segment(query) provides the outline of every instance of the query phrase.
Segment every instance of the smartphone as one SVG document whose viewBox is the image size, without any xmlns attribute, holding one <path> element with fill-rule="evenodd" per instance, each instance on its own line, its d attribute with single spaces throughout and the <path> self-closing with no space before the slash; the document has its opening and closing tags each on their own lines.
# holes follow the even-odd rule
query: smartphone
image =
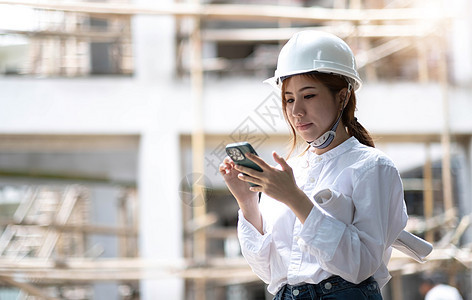
<svg viewBox="0 0 472 300">
<path fill-rule="evenodd" d="M 236 164 L 251 168 L 261 172 L 263 171 L 259 166 L 252 161 L 247 158 L 245 154 L 250 153 L 257 155 L 257 154 L 253 147 L 247 142 L 241 142 L 237 143 L 233 143 L 226 146 L 226 152 L 233 161 Z M 257 186 L 257 185 L 250 183 L 251 186 Z"/>
</svg>

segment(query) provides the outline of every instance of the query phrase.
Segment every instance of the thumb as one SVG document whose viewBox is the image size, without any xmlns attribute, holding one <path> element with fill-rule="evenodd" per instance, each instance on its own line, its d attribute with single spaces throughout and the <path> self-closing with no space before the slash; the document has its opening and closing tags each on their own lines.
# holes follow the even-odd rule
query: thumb
<svg viewBox="0 0 472 300">
<path fill-rule="evenodd" d="M 282 170 L 284 170 L 291 169 L 289 165 L 287 163 L 284 158 L 280 156 L 274 151 L 272 154 L 273 154 L 274 161 L 278 163 L 282 168 Z"/>
</svg>

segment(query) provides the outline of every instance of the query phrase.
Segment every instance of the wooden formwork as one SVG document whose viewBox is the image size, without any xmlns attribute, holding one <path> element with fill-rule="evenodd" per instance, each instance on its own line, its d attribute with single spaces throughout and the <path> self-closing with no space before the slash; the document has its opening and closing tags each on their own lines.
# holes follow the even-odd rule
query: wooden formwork
<svg viewBox="0 0 472 300">
<path fill-rule="evenodd" d="M 304 28 L 310 27 L 332 32 L 349 41 L 354 47 L 359 64 L 370 81 L 379 77 L 377 62 L 388 59 L 393 65 L 403 58 L 414 59 L 417 63 L 417 82 L 437 81 L 441 83 L 443 95 L 443 129 L 439 139 L 443 147 L 442 178 L 445 216 L 452 229 L 457 228 L 456 213 L 454 209 L 450 159 L 451 137 L 449 122 L 449 91 L 446 35 L 452 18 L 459 15 L 440 5 L 430 5 L 426 14 L 422 1 L 388 1 L 383 5 L 376 1 L 349 1 L 349 6 L 343 1 L 334 1 L 338 5 L 330 8 L 265 5 L 201 4 L 197 1 L 148 7 L 127 3 L 98 2 L 24 1 L 8 1 L 0 0 L 0 4 L 21 5 L 45 11 L 57 11 L 109 18 L 123 17 L 130 18 L 137 15 L 162 16 L 174 16 L 177 24 L 176 53 L 178 71 L 190 74 L 195 118 L 194 130 L 192 134 L 193 173 L 204 174 L 205 133 L 203 129 L 203 88 L 205 72 L 228 66 L 224 62 L 219 65 L 210 65 L 202 57 L 202 44 L 206 42 L 223 43 L 246 43 L 269 42 L 283 43 L 303 24 Z M 178 268 L 155 262 L 149 263 L 138 259 L 129 261 L 123 259 L 107 262 L 82 262 L 80 268 L 71 261 L 65 260 L 66 268 L 39 264 L 33 260 L 24 265 L 6 262 L 0 273 L 0 279 L 13 285 L 10 271 L 14 268 L 29 278 L 34 278 L 34 274 L 45 274 L 40 270 L 49 270 L 53 280 L 64 278 L 80 280 L 79 272 L 111 271 L 102 273 L 103 280 L 126 279 L 140 280 L 148 276 L 174 276 L 195 280 L 200 288 L 196 299 L 205 299 L 205 281 L 224 277 L 228 275 L 256 280 L 244 262 L 239 261 L 233 270 L 227 260 L 216 266 L 206 255 L 209 236 L 208 226 L 201 226 L 193 230 L 192 255 L 178 263 Z M 35 32 L 17 31 L 3 31 L 3 34 L 24 34 L 38 38 L 67 36 L 79 39 L 107 40 L 117 38 L 117 32 L 94 32 L 77 30 L 71 32 L 53 31 L 48 30 Z M 201 22 L 213 20 L 256 23 L 261 21 L 273 24 L 271 28 L 246 28 L 242 29 L 228 28 L 211 29 L 203 27 Z M 196 182 L 193 186 L 193 193 L 201 199 L 203 205 L 195 206 L 185 225 L 198 224 L 199 220 L 211 219 L 205 206 L 205 191 Z M 424 167 L 425 179 L 424 209 L 426 222 L 433 219 L 433 197 L 431 191 L 431 163 L 428 159 Z M 398 274 L 423 269 L 414 263 L 395 263 L 404 259 L 394 256 L 391 268 Z M 106 229 L 83 225 L 78 229 L 66 224 L 55 224 L 56 228 L 63 230 L 97 231 Z M 432 252 L 432 260 L 451 259 L 445 252 L 452 253 L 449 247 Z M 460 249 L 461 263 L 470 268 L 469 249 Z M 126 229 L 110 228 L 110 232 L 126 236 L 137 234 Z M 439 57 L 437 65 L 432 66 L 428 62 L 432 47 Z M 183 66 L 182 61 L 184 56 L 191 56 L 190 66 Z M 33 286 L 18 285 L 34 294 L 38 292 Z M 432 229 L 425 232 L 426 240 L 433 241 Z M 190 54 L 183 51 L 185 45 L 189 46 Z M 401 136 L 398 140 L 409 140 L 409 136 Z M 190 23 L 190 26 L 181 26 L 182 22 Z M 188 260 L 198 263 L 193 265 Z"/>
</svg>

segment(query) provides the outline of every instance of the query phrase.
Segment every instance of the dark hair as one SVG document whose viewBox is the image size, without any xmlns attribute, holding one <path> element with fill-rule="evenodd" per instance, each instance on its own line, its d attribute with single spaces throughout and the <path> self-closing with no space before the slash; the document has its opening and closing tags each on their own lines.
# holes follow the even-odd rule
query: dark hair
<svg viewBox="0 0 472 300">
<path fill-rule="evenodd" d="M 354 115 L 356 108 L 356 97 L 354 91 L 352 91 L 348 102 L 344 110 L 342 117 L 342 122 L 346 128 L 349 135 L 355 137 L 361 143 L 367 146 L 375 147 L 373 140 L 368 131 L 359 123 Z M 345 78 L 341 76 L 316 72 L 300 74 L 299 76 L 306 76 L 323 84 L 330 90 L 332 95 L 334 96 L 341 90 L 347 87 L 347 82 Z M 290 124 L 286 109 L 285 91 L 287 83 L 291 78 L 288 78 L 283 81 L 281 97 L 282 101 L 282 108 L 284 116 L 290 127 L 292 135 L 292 146 L 288 156 L 294 151 L 297 145 L 297 135 L 295 129 L 292 124 Z"/>
</svg>

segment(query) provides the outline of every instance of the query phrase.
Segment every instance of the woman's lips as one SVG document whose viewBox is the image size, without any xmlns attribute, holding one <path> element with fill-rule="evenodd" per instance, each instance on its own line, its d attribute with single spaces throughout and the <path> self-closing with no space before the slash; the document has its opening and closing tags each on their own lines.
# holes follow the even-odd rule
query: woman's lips
<svg viewBox="0 0 472 300">
<path fill-rule="evenodd" d="M 308 128 L 312 126 L 312 123 L 298 123 L 297 122 L 296 127 L 299 131 L 303 131 L 308 129 Z"/>
</svg>

